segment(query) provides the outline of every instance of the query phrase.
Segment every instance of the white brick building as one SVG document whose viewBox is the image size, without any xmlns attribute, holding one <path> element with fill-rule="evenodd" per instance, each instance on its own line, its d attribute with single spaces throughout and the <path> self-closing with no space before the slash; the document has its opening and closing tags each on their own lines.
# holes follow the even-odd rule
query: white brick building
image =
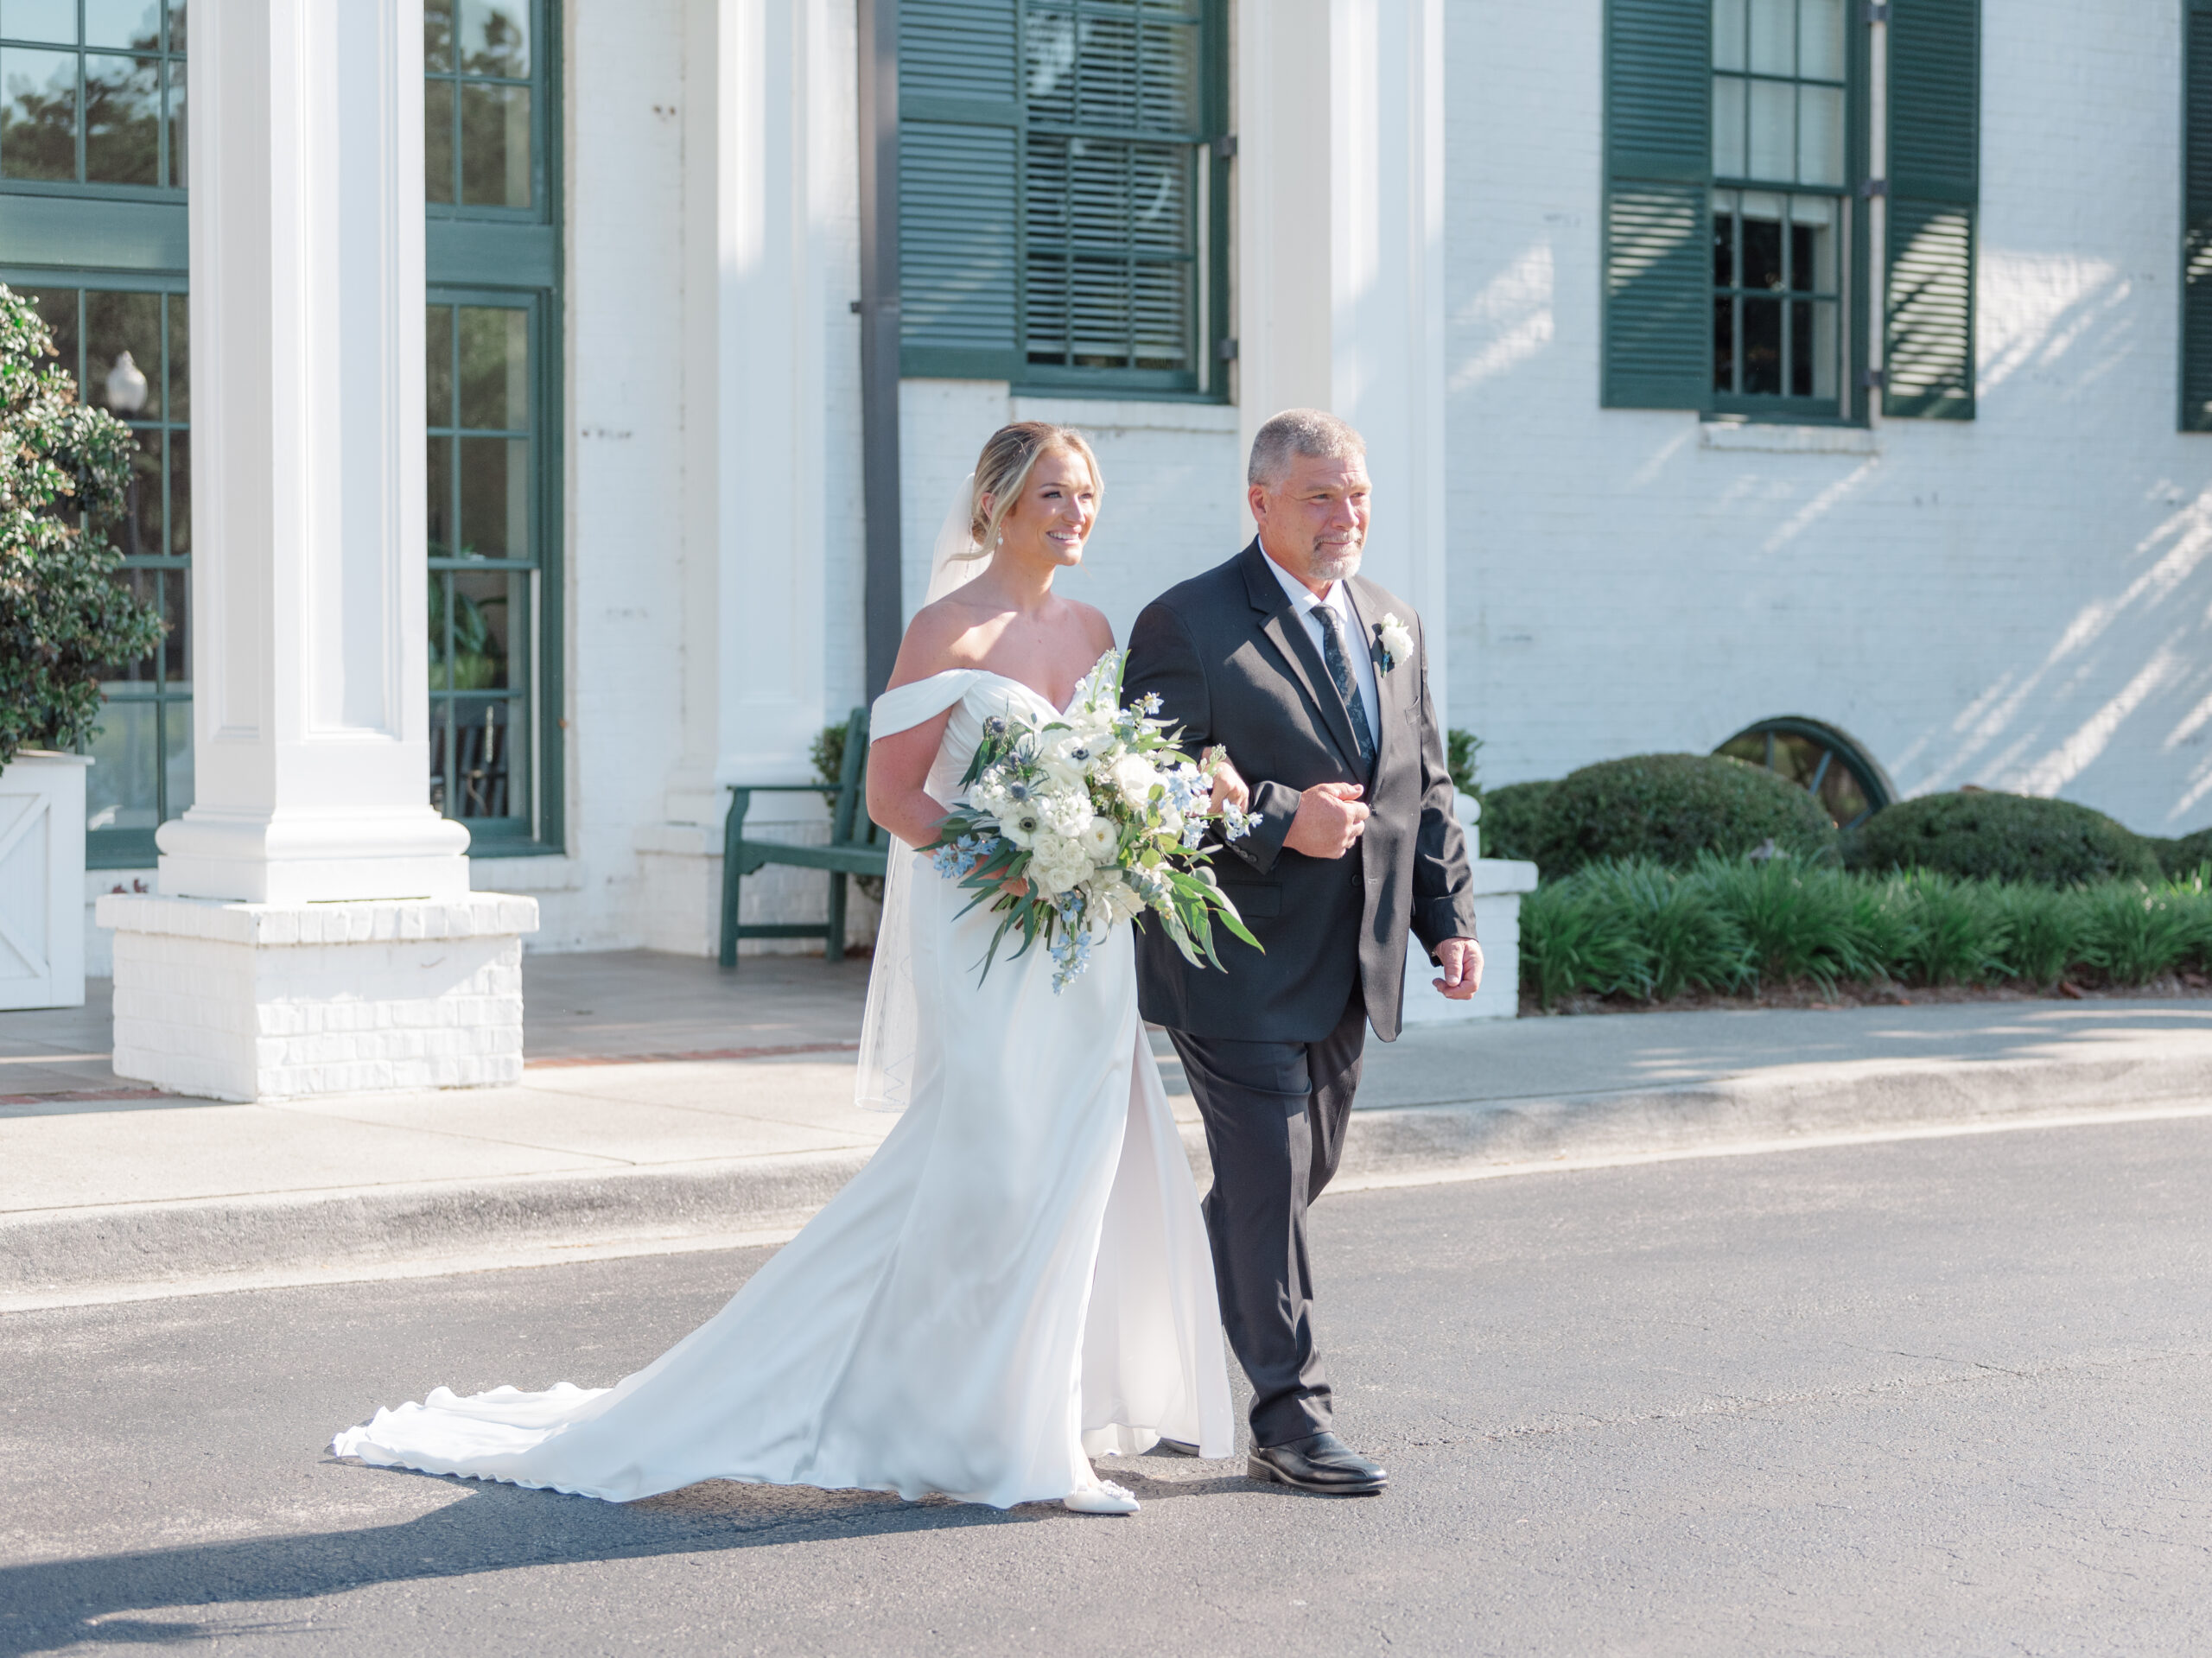
<svg viewBox="0 0 2212 1658">
<path fill-rule="evenodd" d="M 985 434 L 1009 416 L 1049 416 L 1093 433 L 1109 484 L 1103 522 L 1075 587 L 1125 628 L 1146 597 L 1241 543 L 1243 443 L 1275 408 L 1325 403 L 1367 430 L 1379 491 L 1371 568 L 1430 616 L 1450 722 L 1480 733 L 1494 784 L 1645 750 L 1709 750 L 1764 717 L 1798 715 L 1846 732 L 1904 793 L 1975 784 L 2075 797 L 2160 835 L 2212 823 L 2212 443 L 2183 349 L 2185 30 L 2201 0 L 432 0 L 419 64 L 413 0 L 219 0 L 167 35 L 161 0 L 29 0 L 0 11 L 0 278 L 41 298 L 95 401 L 126 344 L 154 385 L 130 415 L 155 455 L 132 562 L 181 624 L 167 656 L 118 685 L 93 784 L 91 893 L 156 887 L 156 824 L 369 809 L 306 794 L 211 798 L 210 665 L 254 649 L 214 626 L 210 506 L 285 477 L 284 432 L 327 403 L 404 452 L 429 433 L 428 477 L 342 478 L 346 531 L 429 497 L 429 521 L 376 531 L 307 602 L 377 592 L 385 632 L 315 635 L 269 684 L 279 704 L 369 651 L 398 674 L 359 729 L 383 732 L 471 837 L 467 886 L 538 899 L 537 948 L 711 950 L 724 785 L 807 778 L 809 740 L 869 695 L 868 595 L 912 605 L 939 518 Z M 898 581 L 865 510 L 870 407 L 867 330 L 897 295 L 862 270 L 894 224 L 905 243 L 905 347 L 896 389 Z M 317 91 L 260 129 L 283 163 L 226 175 L 253 140 L 181 105 L 188 45 L 194 89 L 295 81 Z M 275 332 L 215 361 L 207 264 L 270 266 Z M 274 398 L 276 459 L 209 427 L 220 375 L 319 340 L 331 361 L 222 387 L 225 410 Z M 362 397 L 365 361 L 410 398 L 428 294 L 430 421 Z M 905 155 L 903 200 L 861 166 L 870 123 Z M 291 204 L 259 245 L 224 214 L 258 190 Z M 811 876 L 755 882 L 747 909 L 819 906 Z M 382 301 L 336 280 L 381 250 Z M 1708 238 L 1732 223 L 1743 263 L 1716 276 Z M 1796 263 L 1754 270 L 1760 236 Z M 1077 338 L 1110 311 L 1113 352 Z M 455 854 L 417 830 L 410 857 Z"/>
</svg>

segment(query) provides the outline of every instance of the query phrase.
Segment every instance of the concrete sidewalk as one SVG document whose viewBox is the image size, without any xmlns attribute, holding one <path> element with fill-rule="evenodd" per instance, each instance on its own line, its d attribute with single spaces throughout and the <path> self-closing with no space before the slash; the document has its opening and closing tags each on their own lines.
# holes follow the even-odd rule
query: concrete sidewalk
<svg viewBox="0 0 2212 1658">
<path fill-rule="evenodd" d="M 525 957 L 528 1070 L 518 1087 L 237 1105 L 156 1095 L 107 1070 L 104 1009 L 0 1015 L 0 1310 L 256 1286 L 401 1275 L 728 1244 L 788 1234 L 862 1164 L 893 1119 L 854 1109 L 850 1095 L 866 963 L 750 957 L 741 970 L 643 953 Z M 1340 1185 L 1395 1185 L 1661 1158 L 2136 1115 L 2212 1113 L 2212 1001 L 2094 1001 L 1635 1015 L 1413 1026 L 1396 1045 L 1373 1044 Z M 1202 1181 L 1204 1143 L 1165 1039 L 1155 1045 Z"/>
</svg>

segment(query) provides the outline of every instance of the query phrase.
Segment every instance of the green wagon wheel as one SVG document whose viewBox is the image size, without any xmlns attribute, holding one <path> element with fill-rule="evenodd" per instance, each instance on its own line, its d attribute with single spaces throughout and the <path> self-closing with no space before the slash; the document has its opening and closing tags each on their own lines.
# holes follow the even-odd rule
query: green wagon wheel
<svg viewBox="0 0 2212 1658">
<path fill-rule="evenodd" d="M 1738 759 L 1777 773 L 1814 793 L 1840 829 L 1853 829 L 1895 800 L 1895 791 L 1885 771 L 1863 746 L 1839 728 L 1821 721 L 1794 715 L 1762 720 L 1743 729 L 1715 749 L 1715 754 Z"/>
</svg>

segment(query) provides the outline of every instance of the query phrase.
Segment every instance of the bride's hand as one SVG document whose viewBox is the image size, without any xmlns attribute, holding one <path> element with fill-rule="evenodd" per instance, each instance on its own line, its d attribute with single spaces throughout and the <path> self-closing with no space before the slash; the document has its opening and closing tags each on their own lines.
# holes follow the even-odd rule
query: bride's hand
<svg viewBox="0 0 2212 1658">
<path fill-rule="evenodd" d="M 1208 753 L 1215 765 L 1208 815 L 1218 815 L 1225 807 L 1232 806 L 1241 812 L 1249 809 L 1250 799 L 1249 787 L 1228 758 L 1225 749 L 1216 747 Z"/>
<path fill-rule="evenodd" d="M 1001 893 L 1017 899 L 1027 897 L 1030 893 L 1030 885 L 1025 878 L 1015 877 L 1000 882 Z"/>
</svg>

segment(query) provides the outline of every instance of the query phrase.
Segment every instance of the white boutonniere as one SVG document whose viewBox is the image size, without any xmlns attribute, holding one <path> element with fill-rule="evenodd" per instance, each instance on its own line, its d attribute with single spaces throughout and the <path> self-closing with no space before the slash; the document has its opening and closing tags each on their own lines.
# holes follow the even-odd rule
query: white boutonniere
<svg viewBox="0 0 2212 1658">
<path fill-rule="evenodd" d="M 1387 613 L 1375 626 L 1376 660 L 1382 672 L 1389 673 L 1412 656 L 1415 645 L 1410 630 L 1395 613 Z"/>
</svg>

